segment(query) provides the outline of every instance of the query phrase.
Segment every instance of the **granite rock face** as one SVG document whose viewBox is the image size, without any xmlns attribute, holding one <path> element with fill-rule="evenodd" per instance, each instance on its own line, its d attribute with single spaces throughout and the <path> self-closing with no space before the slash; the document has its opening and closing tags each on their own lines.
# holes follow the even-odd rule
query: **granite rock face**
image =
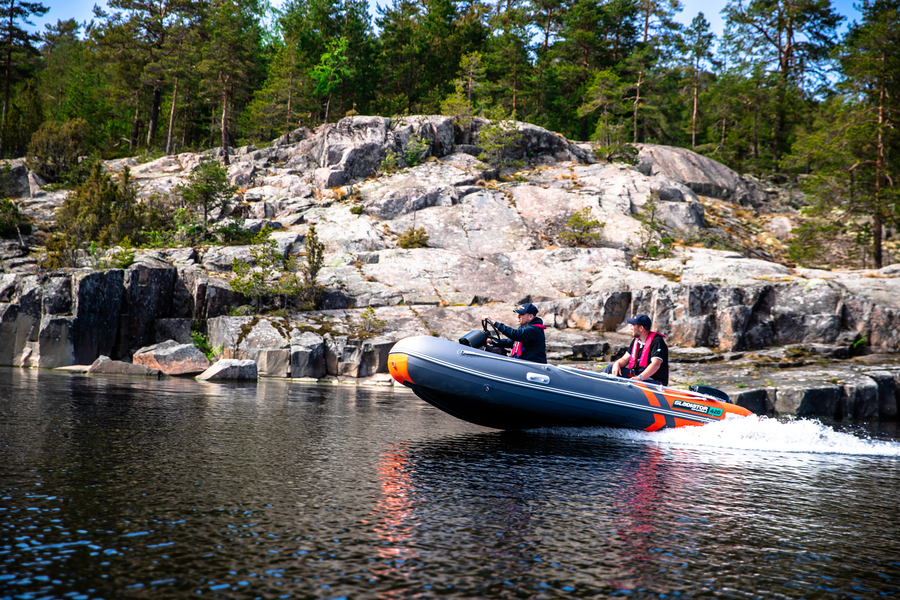
<svg viewBox="0 0 900 600">
<path fill-rule="evenodd" d="M 73 269 L 40 273 L 33 250 L 0 247 L 0 363 L 27 368 L 91 364 L 99 355 L 128 360 L 138 349 L 174 339 L 187 353 L 192 329 L 204 331 L 226 360 L 253 361 L 256 376 L 351 380 L 385 377 L 389 347 L 406 335 L 437 335 L 455 340 L 476 326 L 485 312 L 512 323 L 511 308 L 524 301 L 537 303 L 548 330 L 548 353 L 552 359 L 606 360 L 628 345 L 626 317 L 639 311 L 648 314 L 673 348 L 700 352 L 696 360 L 759 355 L 759 365 L 783 348 L 831 348 L 827 360 L 850 361 L 849 354 L 900 352 L 900 265 L 866 272 L 814 271 L 761 260 L 762 254 L 680 246 L 666 257 L 636 260 L 650 239 L 643 223 L 652 218 L 662 233 L 695 240 L 717 228 L 718 208 L 764 210 L 769 196 L 755 181 L 684 149 L 642 144 L 637 167 L 597 162 L 590 150 L 539 127 L 518 122 L 521 141 L 504 154 L 520 166 L 495 168 L 480 159 L 479 133 L 489 122 L 476 118 L 469 127 L 457 127 L 447 116 L 415 116 L 392 119 L 358 116 L 312 130 L 298 129 L 263 147 L 230 148 L 229 180 L 242 189 L 217 220 L 234 219 L 249 232 L 269 225 L 281 257 L 303 259 L 307 237 L 313 225 L 327 252 L 318 282 L 327 288 L 323 310 L 282 316 L 232 317 L 233 309 L 253 302 L 230 288 L 234 259 L 253 260 L 249 245 L 139 250 L 133 265 L 124 270 Z M 897 379 L 892 369 L 848 369 L 839 375 L 807 377 L 809 385 L 770 374 L 771 386 L 746 378 L 729 392 L 755 410 L 865 418 L 896 418 Z M 130 167 L 140 198 L 173 192 L 205 158 L 221 158 L 221 150 L 204 155 L 185 153 L 141 164 L 130 158 L 106 163 L 113 174 Z M 14 164 L 21 211 L 39 222 L 52 224 L 53 213 L 69 192 L 44 190 L 40 181 Z M 571 218 L 578 213 L 600 223 L 589 237 L 573 246 Z M 412 228 L 425 230 L 427 247 L 402 249 L 398 239 Z M 766 221 L 774 235 L 790 236 L 791 218 L 777 216 Z M 396 170 L 382 174 L 382 162 L 389 152 L 398 158 Z M 365 307 L 375 310 L 376 322 L 363 319 Z"/>
<path fill-rule="evenodd" d="M 647 175 L 661 175 L 671 180 L 681 182 L 699 195 L 730 200 L 739 204 L 758 208 L 768 200 L 768 196 L 762 187 L 751 179 L 742 177 L 720 163 L 682 148 L 644 144 L 640 144 L 638 170 Z"/>
</svg>

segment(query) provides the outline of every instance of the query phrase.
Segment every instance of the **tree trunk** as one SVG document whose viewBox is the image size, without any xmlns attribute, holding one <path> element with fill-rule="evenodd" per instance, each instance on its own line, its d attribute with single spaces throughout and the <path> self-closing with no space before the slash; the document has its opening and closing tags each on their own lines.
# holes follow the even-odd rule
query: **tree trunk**
<svg viewBox="0 0 900 600">
<path fill-rule="evenodd" d="M 753 156 L 755 160 L 759 158 L 758 126 L 759 110 L 758 105 L 754 106 L 753 123 Z"/>
<path fill-rule="evenodd" d="M 162 92 L 158 87 L 154 89 L 152 99 L 151 109 L 146 142 L 146 148 L 150 150 L 152 141 L 158 126 Z"/>
<path fill-rule="evenodd" d="M 211 111 L 211 118 L 209 135 L 208 146 L 211 150 L 213 148 L 214 138 L 214 133 L 216 121 L 216 111 Z"/>
<path fill-rule="evenodd" d="M 638 119 L 640 100 L 640 96 L 642 81 L 643 71 L 639 71 L 637 84 L 636 87 L 636 96 L 633 109 L 633 143 L 638 143 Z"/>
<path fill-rule="evenodd" d="M 131 135 L 129 141 L 129 151 L 133 151 L 135 145 L 137 144 L 139 131 L 139 122 L 140 100 L 140 96 L 138 92 L 136 95 L 135 110 Z"/>
<path fill-rule="evenodd" d="M 884 129 L 885 125 L 884 107 L 886 96 L 885 85 L 883 79 L 879 84 L 878 117 L 876 148 L 875 190 L 874 198 L 875 206 L 873 225 L 873 258 L 875 270 L 883 267 L 882 244 L 882 233 L 883 219 L 881 203 L 881 194 L 885 169 Z"/>
<path fill-rule="evenodd" d="M 228 97 L 227 92 L 223 94 L 223 107 L 221 115 L 221 121 L 220 125 L 221 129 L 221 137 L 223 156 L 223 163 L 226 167 L 230 165 L 230 161 L 227 140 L 227 128 L 226 124 L 228 103 Z"/>
<path fill-rule="evenodd" d="M 293 76 L 293 55 L 291 61 L 291 65 L 289 73 L 288 90 L 287 108 L 286 125 L 288 131 L 291 131 L 293 127 L 292 120 L 292 98 Z"/>
<path fill-rule="evenodd" d="M 543 49 L 546 53 L 549 45 L 549 39 L 551 27 L 552 11 L 549 7 L 547 10 L 547 16 L 544 34 Z"/>
<path fill-rule="evenodd" d="M 13 6 L 10 6 L 9 27 L 7 34 L 7 40 L 8 45 L 5 63 L 5 73 L 4 94 L 2 110 L 2 118 L 0 118 L 0 158 L 3 158 L 6 127 L 9 109 L 9 105 L 11 72 L 11 62 L 13 38 Z"/>
<path fill-rule="evenodd" d="M 698 113 L 699 80 L 699 73 L 695 68 L 695 75 L 693 99 L 692 122 L 692 149 L 696 147 L 696 125 Z"/>
<path fill-rule="evenodd" d="M 172 139 L 173 135 L 174 119 L 178 95 L 178 87 L 179 81 L 177 77 L 174 82 L 174 86 L 172 102 L 172 106 L 170 112 L 166 148 L 166 155 L 170 155 L 172 152 Z"/>
</svg>

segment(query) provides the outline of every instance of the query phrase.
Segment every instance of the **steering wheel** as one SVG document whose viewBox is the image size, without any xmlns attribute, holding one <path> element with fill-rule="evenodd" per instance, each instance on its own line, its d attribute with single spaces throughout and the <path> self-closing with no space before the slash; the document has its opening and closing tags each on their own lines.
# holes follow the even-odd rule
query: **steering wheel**
<svg viewBox="0 0 900 600">
<path fill-rule="evenodd" d="M 483 330 L 486 335 L 495 345 L 500 345 L 502 337 L 494 322 L 486 319 L 482 321 Z M 491 330 L 487 329 L 490 324 Z"/>
</svg>

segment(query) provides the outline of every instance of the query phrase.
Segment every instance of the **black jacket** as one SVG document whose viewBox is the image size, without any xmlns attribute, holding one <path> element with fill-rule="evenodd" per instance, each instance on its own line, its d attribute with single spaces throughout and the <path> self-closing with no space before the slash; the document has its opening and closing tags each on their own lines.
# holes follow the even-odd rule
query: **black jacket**
<svg viewBox="0 0 900 600">
<path fill-rule="evenodd" d="M 493 322 L 498 330 L 510 339 L 502 339 L 500 345 L 505 348 L 511 348 L 516 341 L 522 342 L 523 350 L 522 359 L 529 361 L 547 364 L 545 336 L 544 331 L 545 327 L 541 319 L 536 317 L 528 325 L 514 329 L 499 322 Z"/>
</svg>

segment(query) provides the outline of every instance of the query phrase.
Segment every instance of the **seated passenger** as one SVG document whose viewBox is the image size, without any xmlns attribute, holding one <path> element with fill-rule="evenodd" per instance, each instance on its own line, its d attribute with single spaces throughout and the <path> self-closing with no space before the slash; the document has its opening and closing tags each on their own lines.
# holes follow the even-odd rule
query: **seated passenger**
<svg viewBox="0 0 900 600">
<path fill-rule="evenodd" d="M 505 348 L 512 348 L 510 356 L 538 363 L 547 364 L 545 335 L 544 331 L 546 327 L 537 315 L 538 311 L 537 307 L 530 303 L 525 303 L 514 311 L 517 315 L 519 327 L 515 329 L 502 323 L 493 321 L 488 317 L 483 317 L 484 321 L 491 323 L 504 335 L 510 339 L 503 339 L 499 345 Z"/>
<path fill-rule="evenodd" d="M 634 378 L 656 384 L 668 385 L 669 376 L 668 367 L 668 349 L 663 335 L 657 332 L 651 332 L 652 321 L 646 314 L 639 314 L 632 318 L 626 319 L 627 323 L 632 324 L 632 332 L 635 337 L 630 350 L 617 360 L 606 367 L 603 372 L 621 377 Z"/>
</svg>

